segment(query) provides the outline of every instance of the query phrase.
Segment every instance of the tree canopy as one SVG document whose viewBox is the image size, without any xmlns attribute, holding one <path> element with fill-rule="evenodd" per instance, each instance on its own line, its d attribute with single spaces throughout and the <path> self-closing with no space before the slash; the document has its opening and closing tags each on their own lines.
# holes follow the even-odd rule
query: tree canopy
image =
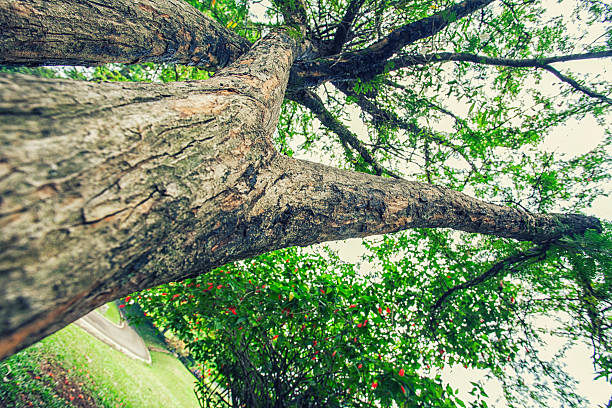
<svg viewBox="0 0 612 408">
<path fill-rule="evenodd" d="M 578 406 L 584 402 L 566 387 L 572 382 L 557 366 L 536 356 L 539 333 L 533 317 L 548 315 L 561 320 L 554 332 L 573 342 L 590 341 L 597 373 L 610 381 L 610 226 L 584 214 L 596 198 L 605 195 L 610 169 L 610 116 L 612 84 L 602 75 L 577 71 L 575 61 L 609 61 L 612 54 L 612 7 L 594 0 L 554 1 L 275 1 L 267 5 L 266 17 L 252 15 L 253 4 L 234 0 L 113 2 L 106 5 L 85 1 L 66 8 L 66 2 L 2 1 L 0 21 L 7 29 L 1 37 L 3 70 L 94 82 L 46 81 L 8 75 L 1 77 L 6 153 L 0 158 L 2 191 L 0 226 L 7 229 L 2 269 L 10 285 L 0 310 L 14 315 L 0 326 L 9 338 L 4 353 L 52 331 L 98 303 L 143 288 L 188 277 L 194 279 L 138 295 L 150 314 L 179 334 L 197 356 L 214 355 L 214 374 L 231 389 L 235 404 L 277 401 L 305 406 L 365 405 L 371 402 L 450 406 L 461 403 L 426 370 L 455 363 L 486 369 L 505 381 L 508 402 L 529 397 L 545 405 L 549 387 L 567 404 Z M 325 257 L 289 249 L 242 263 L 237 261 L 279 247 L 406 230 L 369 243 L 367 253 L 375 268 L 366 278 L 331 254 Z M 37 310 L 22 293 L 33 279 L 25 271 L 35 268 L 48 253 L 53 274 L 41 280 L 41 285 L 92 267 L 94 297 L 87 275 L 67 288 L 54 288 L 52 308 L 64 319 L 38 325 L 54 313 Z M 561 127 L 574 121 L 596 122 L 603 136 L 595 147 L 569 158 L 555 152 L 549 145 Z M 207 136 L 254 128 L 254 120 L 265 124 L 224 151 L 218 143 L 219 158 L 236 157 L 236 166 L 199 173 L 198 160 L 210 153 Z M 333 167 L 380 176 L 353 182 L 355 174 L 275 157 L 313 158 Z M 69 150 L 60 124 L 73 131 L 78 148 L 58 163 L 45 159 Z M 208 180 L 204 174 L 238 183 L 189 196 Z M 69 254 L 68 248 L 95 229 L 106 236 Z M 217 207 L 229 215 L 194 224 L 185 220 Z M 525 371 L 547 378 L 530 389 L 515 378 Z M 232 96 L 246 94 L 255 120 L 242 114 Z M 261 166 L 275 167 L 275 182 L 262 187 Z M 94 68 L 26 68 L 18 65 L 101 65 Z M 81 194 L 86 174 L 98 188 Z M 46 221 L 19 216 L 32 209 Z M 209 107 L 198 95 L 217 95 Z M 191 156 L 183 154 L 193 145 L 205 147 Z M 258 198 L 243 205 L 240 197 L 252 193 Z M 303 331 L 302 314 L 316 327 Z M 278 202 L 283 211 L 276 213 L 265 202 Z M 103 141 L 118 133 L 124 138 L 114 143 Z M 150 209 L 165 221 L 147 219 Z M 65 15 L 80 16 L 70 27 Z M 193 327 L 196 323 L 208 327 L 205 334 Z M 149 302 L 164 298 L 162 309 Z M 134 151 L 152 152 L 142 160 Z M 172 123 L 164 127 L 172 105 Z M 43 207 L 55 199 L 59 206 Z"/>
</svg>

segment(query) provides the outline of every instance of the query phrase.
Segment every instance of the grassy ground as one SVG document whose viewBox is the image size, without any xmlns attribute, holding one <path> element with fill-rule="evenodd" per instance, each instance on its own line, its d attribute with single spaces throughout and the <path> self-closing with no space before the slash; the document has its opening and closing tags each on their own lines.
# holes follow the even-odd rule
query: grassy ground
<svg viewBox="0 0 612 408">
<path fill-rule="evenodd" d="M 194 378 L 172 354 L 152 352 L 152 364 L 148 365 L 131 359 L 94 338 L 75 326 L 71 325 L 66 328 L 8 359 L 0 362 L 0 407 L 26 407 L 30 406 L 50 408 L 63 407 L 120 407 L 149 408 L 194 407 L 198 406 L 194 393 Z"/>
<path fill-rule="evenodd" d="M 166 344 L 164 338 L 148 319 L 144 318 L 143 312 L 137 304 L 133 304 L 122 309 L 124 315 L 132 328 L 141 336 L 147 346 L 147 347 L 157 349 L 166 349 Z"/>
<path fill-rule="evenodd" d="M 121 318 L 118 306 L 115 302 L 109 302 L 111 303 L 107 303 L 108 307 L 105 313 L 104 312 L 104 317 L 110 321 L 118 325 L 121 323 Z"/>
</svg>

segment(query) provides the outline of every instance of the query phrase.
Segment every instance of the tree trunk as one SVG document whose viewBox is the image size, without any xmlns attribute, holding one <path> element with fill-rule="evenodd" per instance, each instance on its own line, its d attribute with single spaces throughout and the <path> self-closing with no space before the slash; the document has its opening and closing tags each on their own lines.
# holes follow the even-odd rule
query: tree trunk
<svg viewBox="0 0 612 408">
<path fill-rule="evenodd" d="M 280 156 L 271 144 L 289 74 L 298 46 L 294 38 L 281 30 L 258 42 L 249 52 L 208 81 L 161 84 L 123 83 L 93 83 L 9 75 L 0 77 L 0 273 L 0 359 L 54 332 L 103 303 L 138 290 L 204 273 L 214 267 L 282 247 L 391 232 L 413 227 L 448 227 L 524 240 L 545 241 L 599 226 L 595 218 L 571 215 L 537 215 L 510 208 L 491 205 L 446 188 L 350 172 Z"/>
<path fill-rule="evenodd" d="M 215 68 L 226 66 L 248 50 L 251 44 L 245 39 L 221 26 L 182 0 L 121 0 L 105 1 L 79 0 L 75 1 L 55 0 L 0 0 L 0 64 L 16 65 L 96 65 L 112 62 L 132 63 L 145 62 L 163 63 L 167 62 Z"/>
<path fill-rule="evenodd" d="M 238 213 L 262 192 L 257 181 L 262 168 L 266 168 L 276 155 L 269 137 L 275 129 L 290 67 L 295 56 L 296 40 L 278 31 L 258 43 L 258 47 L 208 81 L 164 84 L 102 83 L 41 79 L 18 75 L 0 76 L 0 229 L 0 358 L 53 332 L 101 304 L 135 290 L 198 274 L 233 259 L 255 253 L 226 243 L 241 236 Z"/>
</svg>

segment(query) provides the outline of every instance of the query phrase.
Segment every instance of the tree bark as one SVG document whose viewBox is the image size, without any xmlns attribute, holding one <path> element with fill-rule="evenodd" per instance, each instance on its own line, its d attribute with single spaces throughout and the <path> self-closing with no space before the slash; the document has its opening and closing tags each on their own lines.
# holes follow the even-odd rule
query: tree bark
<svg viewBox="0 0 612 408">
<path fill-rule="evenodd" d="M 161 84 L 123 83 L 93 83 L 63 80 L 48 80 L 18 75 L 0 75 L 0 332 L 0 358 L 17 351 L 68 324 L 103 303 L 138 290 L 204 273 L 214 267 L 282 247 L 391 232 L 414 227 L 443 227 L 543 242 L 598 226 L 597 219 L 575 215 L 538 215 L 489 204 L 448 189 L 414 182 L 391 180 L 287 158 L 277 154 L 271 143 L 293 60 L 300 49 L 296 39 L 282 30 L 269 34 L 236 62 L 207 81 Z"/>
<path fill-rule="evenodd" d="M 200 66 L 213 69 L 226 66 L 248 50 L 251 45 L 248 41 L 223 27 L 182 0 L 121 0 L 103 1 L 81 0 L 73 1 L 51 0 L 0 0 L 0 64 L 11 65 L 96 65 L 115 62 L 128 63 L 149 62 L 162 63 L 166 62 Z"/>
<path fill-rule="evenodd" d="M 100 83 L 42 79 L 18 75 L 0 75 L 0 229 L 0 356 L 7 355 L 51 333 L 99 305 L 137 289 L 205 272 L 216 265 L 253 254 L 246 246 L 238 256 L 226 242 L 241 236 L 238 210 L 263 192 L 257 188 L 258 174 L 276 155 L 269 137 L 275 129 L 289 71 L 297 48 L 295 39 L 280 31 L 259 42 L 256 48 L 208 81 L 166 84 Z"/>
</svg>

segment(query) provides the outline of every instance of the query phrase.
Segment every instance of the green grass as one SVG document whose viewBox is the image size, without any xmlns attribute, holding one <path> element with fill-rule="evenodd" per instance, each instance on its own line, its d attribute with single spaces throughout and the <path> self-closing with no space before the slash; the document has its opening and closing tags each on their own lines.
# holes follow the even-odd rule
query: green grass
<svg viewBox="0 0 612 408">
<path fill-rule="evenodd" d="M 130 325 L 141 337 L 149 348 L 152 346 L 157 348 L 166 349 L 166 344 L 163 336 L 153 325 L 148 319 L 144 317 L 142 309 L 136 304 L 132 304 L 122 309 L 123 313 Z"/>
<path fill-rule="evenodd" d="M 49 386 L 48 380 L 51 380 L 43 374 L 39 367 L 37 360 L 43 358 L 39 350 L 30 350 L 28 349 L 0 363 L 0 406 L 5 407 L 21 407 L 28 406 L 26 401 L 31 400 L 31 396 L 35 396 L 34 401 L 36 407 L 62 408 L 71 406 L 68 401 L 62 398 L 58 398 L 54 387 Z"/>
<path fill-rule="evenodd" d="M 121 317 L 118 306 L 115 302 L 109 302 L 107 305 L 106 311 L 103 313 L 101 313 L 104 317 L 113 323 L 117 325 L 121 324 Z M 101 312 L 101 309 L 97 309 L 98 312 Z"/>
<path fill-rule="evenodd" d="M 51 360 L 60 365 L 75 378 L 75 382 L 81 382 L 99 402 L 100 406 L 115 408 L 120 402 L 122 408 L 189 407 L 197 407 L 198 403 L 193 390 L 195 379 L 176 358 L 169 354 L 152 352 L 152 364 L 148 365 L 131 359 L 89 335 L 74 325 L 70 325 L 66 328 L 8 359 L 0 363 L 0 406 L 28 407 L 26 403 L 21 401 L 26 394 L 35 407 L 69 407 L 68 401 L 53 396 L 55 391 L 45 384 L 46 380 L 53 381 L 40 372 L 38 365 L 44 359 Z M 12 370 L 8 382 L 2 381 L 8 370 Z M 41 376 L 42 380 L 36 380 L 34 376 Z"/>
</svg>

